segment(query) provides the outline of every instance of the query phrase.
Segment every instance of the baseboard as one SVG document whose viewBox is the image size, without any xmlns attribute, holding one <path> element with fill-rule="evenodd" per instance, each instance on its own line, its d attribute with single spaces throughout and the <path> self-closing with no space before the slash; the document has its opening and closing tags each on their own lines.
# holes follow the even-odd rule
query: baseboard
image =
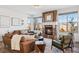
<svg viewBox="0 0 79 59">
<path fill-rule="evenodd" d="M 79 43 L 79 41 L 77 42 L 74 43 Z"/>
</svg>

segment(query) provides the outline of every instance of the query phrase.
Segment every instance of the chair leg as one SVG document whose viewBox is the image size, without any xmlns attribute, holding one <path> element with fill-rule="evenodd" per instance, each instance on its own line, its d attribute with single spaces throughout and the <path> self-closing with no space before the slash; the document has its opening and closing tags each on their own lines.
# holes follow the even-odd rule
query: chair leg
<svg viewBox="0 0 79 59">
<path fill-rule="evenodd" d="M 71 47 L 71 52 L 73 52 L 73 47 Z"/>
<path fill-rule="evenodd" d="M 71 47 L 71 52 L 73 52 L 73 50 L 74 44 L 72 40 Z"/>
<path fill-rule="evenodd" d="M 65 53 L 65 50 L 63 48 L 63 53 Z"/>
<path fill-rule="evenodd" d="M 51 45 L 51 49 L 52 51 L 52 47 Z"/>
</svg>

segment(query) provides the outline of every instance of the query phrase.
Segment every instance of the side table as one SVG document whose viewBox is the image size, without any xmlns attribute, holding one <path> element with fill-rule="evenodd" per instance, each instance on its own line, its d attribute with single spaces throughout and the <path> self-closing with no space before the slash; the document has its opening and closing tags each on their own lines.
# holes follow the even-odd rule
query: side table
<svg viewBox="0 0 79 59">
<path fill-rule="evenodd" d="M 35 44 L 35 49 L 36 53 L 44 53 L 45 48 L 45 44 Z"/>
</svg>

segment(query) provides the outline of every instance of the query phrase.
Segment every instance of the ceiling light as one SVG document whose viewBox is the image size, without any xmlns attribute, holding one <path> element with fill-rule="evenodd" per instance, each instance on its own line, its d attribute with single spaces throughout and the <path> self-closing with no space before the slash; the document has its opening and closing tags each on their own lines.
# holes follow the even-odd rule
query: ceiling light
<svg viewBox="0 0 79 59">
<path fill-rule="evenodd" d="M 34 8 L 39 8 L 41 6 L 39 5 L 33 5 Z"/>
</svg>

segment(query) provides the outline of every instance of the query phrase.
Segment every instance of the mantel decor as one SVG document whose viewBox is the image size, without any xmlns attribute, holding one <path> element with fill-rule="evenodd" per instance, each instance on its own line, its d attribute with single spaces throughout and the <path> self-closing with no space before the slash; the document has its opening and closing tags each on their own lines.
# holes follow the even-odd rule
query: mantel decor
<svg viewBox="0 0 79 59">
<path fill-rule="evenodd" d="M 55 9 L 54 11 L 50 11 L 46 12 L 43 13 L 43 22 L 51 22 L 51 21 L 55 22 L 56 20 L 57 11 Z"/>
</svg>

